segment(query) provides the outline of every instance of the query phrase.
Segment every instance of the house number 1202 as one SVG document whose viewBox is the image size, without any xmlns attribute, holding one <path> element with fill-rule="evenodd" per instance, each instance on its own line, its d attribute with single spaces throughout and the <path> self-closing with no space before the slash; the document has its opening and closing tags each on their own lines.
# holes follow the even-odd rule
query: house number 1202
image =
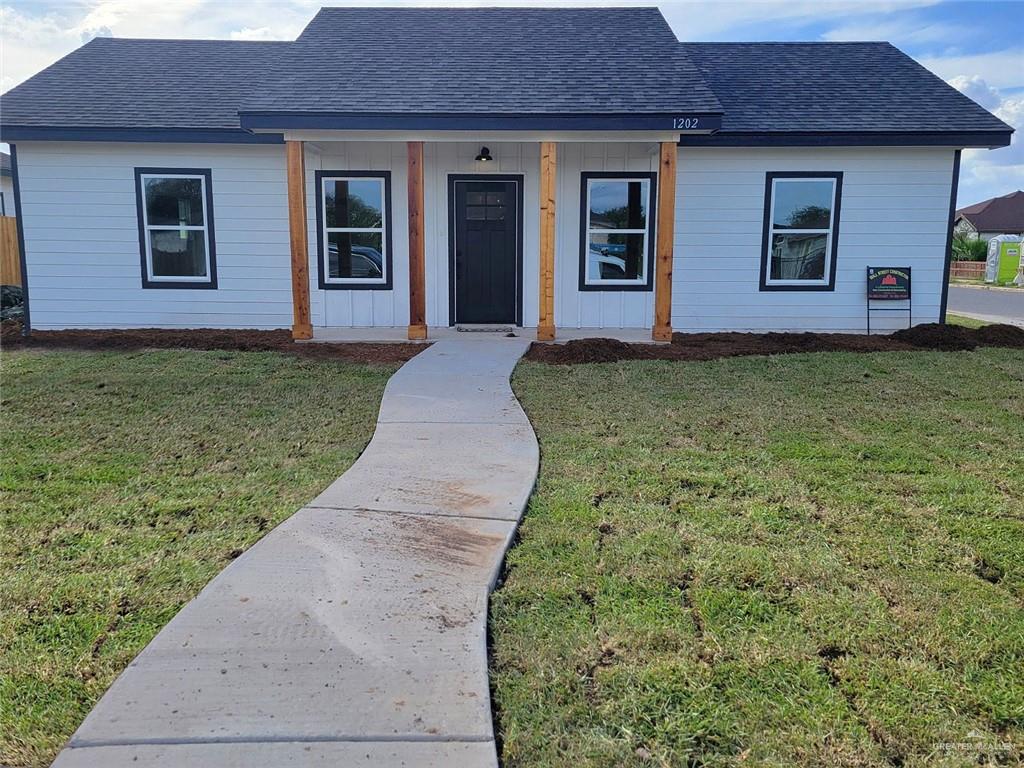
<svg viewBox="0 0 1024 768">
<path fill-rule="evenodd" d="M 682 117 L 673 119 L 673 129 L 680 130 L 688 130 L 697 129 L 699 126 L 699 118 L 693 117 Z"/>
</svg>

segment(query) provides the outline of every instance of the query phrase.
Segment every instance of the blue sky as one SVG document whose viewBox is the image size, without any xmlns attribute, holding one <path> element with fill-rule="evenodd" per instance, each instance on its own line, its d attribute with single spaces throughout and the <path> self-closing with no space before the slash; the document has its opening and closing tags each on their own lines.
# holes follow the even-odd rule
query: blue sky
<svg viewBox="0 0 1024 768">
<path fill-rule="evenodd" d="M 959 2 L 928 0 L 891 0 L 879 2 L 852 0 L 754 0 L 747 2 L 693 2 L 686 0 L 644 0 L 636 5 L 659 5 L 680 40 L 888 40 L 1024 133 L 1024 3 L 1019 0 Z M 320 5 L 630 5 L 629 0 L 616 2 L 559 0 L 521 3 L 492 0 L 484 2 L 421 2 L 417 0 L 362 2 L 331 2 L 327 0 L 4 0 L 0 10 L 0 88 L 5 91 L 98 34 L 133 37 L 256 39 L 293 39 Z M 1024 138 L 1015 138 L 1013 146 L 993 151 L 969 150 L 964 153 L 959 203 L 963 205 L 1024 188 Z"/>
</svg>

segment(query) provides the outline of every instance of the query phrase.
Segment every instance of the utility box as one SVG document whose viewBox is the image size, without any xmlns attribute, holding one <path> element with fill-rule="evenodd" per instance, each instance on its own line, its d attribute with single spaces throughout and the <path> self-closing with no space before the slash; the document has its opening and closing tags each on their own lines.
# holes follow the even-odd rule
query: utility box
<svg viewBox="0 0 1024 768">
<path fill-rule="evenodd" d="M 1021 268 L 1022 237 L 1015 235 L 1004 235 L 995 236 L 989 241 L 985 275 L 985 283 L 1010 284 L 1014 282 Z"/>
</svg>

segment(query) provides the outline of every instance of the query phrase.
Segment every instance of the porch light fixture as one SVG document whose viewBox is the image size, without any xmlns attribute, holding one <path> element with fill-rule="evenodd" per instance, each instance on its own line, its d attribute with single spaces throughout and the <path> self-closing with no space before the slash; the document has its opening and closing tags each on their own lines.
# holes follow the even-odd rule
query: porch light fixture
<svg viewBox="0 0 1024 768">
<path fill-rule="evenodd" d="M 493 160 L 488 147 L 482 146 L 480 150 L 480 153 L 476 156 L 475 160 L 479 162 L 489 162 Z"/>
</svg>

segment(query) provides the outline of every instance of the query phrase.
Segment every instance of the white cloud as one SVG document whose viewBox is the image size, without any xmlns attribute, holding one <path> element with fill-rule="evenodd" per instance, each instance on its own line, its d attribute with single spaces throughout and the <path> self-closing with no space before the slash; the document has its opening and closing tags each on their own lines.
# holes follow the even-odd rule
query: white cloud
<svg viewBox="0 0 1024 768">
<path fill-rule="evenodd" d="M 268 26 L 258 27 L 260 28 L 244 27 L 240 30 L 232 31 L 229 36 L 231 40 L 255 41 L 278 40 L 289 40 L 294 39 L 294 35 L 289 35 L 285 36 Z"/>
<path fill-rule="evenodd" d="M 909 46 L 941 43 L 946 44 L 957 39 L 961 32 L 955 27 L 945 24 L 922 24 L 916 19 L 903 20 L 882 20 L 874 22 L 848 23 L 834 28 L 820 36 L 827 41 L 889 41 L 899 46 Z"/>
<path fill-rule="evenodd" d="M 1017 130 L 1011 140 L 1011 146 L 994 150 L 972 149 L 965 150 L 962 156 L 961 179 L 957 203 L 959 207 L 1024 188 L 1024 140 L 1020 137 L 1024 130 L 1024 95 L 1006 95 L 990 85 L 980 76 L 959 75 L 949 80 L 950 84 L 971 98 Z"/>
<path fill-rule="evenodd" d="M 985 80 L 990 86 L 1001 89 L 1016 88 L 1024 85 L 1024 54 L 1018 46 L 1017 48 L 970 55 L 928 56 L 916 57 L 919 62 L 942 78 L 948 81 L 959 76 L 976 76 Z"/>
</svg>

